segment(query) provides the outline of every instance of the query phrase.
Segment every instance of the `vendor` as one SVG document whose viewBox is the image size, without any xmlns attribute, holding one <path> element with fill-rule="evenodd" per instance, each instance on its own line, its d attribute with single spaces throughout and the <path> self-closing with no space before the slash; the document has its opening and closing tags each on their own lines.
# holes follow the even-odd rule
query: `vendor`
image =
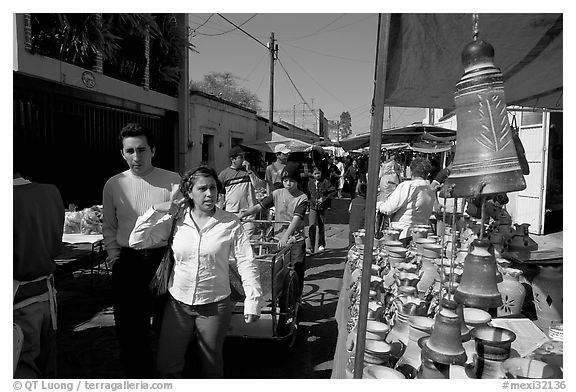
<svg viewBox="0 0 576 392">
<path fill-rule="evenodd" d="M 390 195 L 386 201 L 377 203 L 377 210 L 382 213 L 390 217 L 391 227 L 401 231 L 399 238 L 405 247 L 410 243 L 412 236 L 411 227 L 415 225 L 428 225 L 430 217 L 432 213 L 436 199 L 435 191 L 427 179 L 432 167 L 430 162 L 425 158 L 419 158 L 414 159 L 410 165 L 411 179 L 400 183 Z"/>
</svg>

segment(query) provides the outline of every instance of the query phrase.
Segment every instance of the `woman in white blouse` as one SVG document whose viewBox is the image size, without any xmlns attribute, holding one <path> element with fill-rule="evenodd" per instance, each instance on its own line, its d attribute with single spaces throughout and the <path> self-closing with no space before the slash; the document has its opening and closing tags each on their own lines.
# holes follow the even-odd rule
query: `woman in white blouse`
<svg viewBox="0 0 576 392">
<path fill-rule="evenodd" d="M 200 167 L 184 173 L 179 189 L 184 197 L 179 200 L 156 204 L 138 219 L 130 237 L 129 244 L 136 249 L 167 242 L 173 217 L 181 206 L 185 209 L 183 215 L 179 213 L 172 246 L 175 262 L 169 285 L 169 298 L 164 314 L 158 347 L 157 368 L 159 378 L 175 378 L 182 377 L 187 349 L 192 339 L 197 338 L 199 358 L 195 367 L 200 369 L 204 378 L 223 378 L 223 346 L 226 333 L 230 323 L 234 303 L 230 300 L 229 259 L 235 260 L 246 296 L 244 307 L 245 323 L 251 323 L 259 319 L 262 297 L 259 273 L 249 240 L 238 218 L 233 214 L 219 209 L 216 204 L 221 186 L 214 170 L 206 167 Z"/>
</svg>

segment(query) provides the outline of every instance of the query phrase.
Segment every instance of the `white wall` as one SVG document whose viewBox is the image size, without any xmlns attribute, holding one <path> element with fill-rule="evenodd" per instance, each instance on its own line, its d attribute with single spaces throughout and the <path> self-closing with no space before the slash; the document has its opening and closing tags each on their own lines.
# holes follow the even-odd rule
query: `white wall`
<svg viewBox="0 0 576 392">
<path fill-rule="evenodd" d="M 212 135 L 214 139 L 214 169 L 219 172 L 230 164 L 228 153 L 231 146 L 231 138 L 239 138 L 245 140 L 255 140 L 257 135 L 257 119 L 256 114 L 221 102 L 197 95 L 191 95 L 190 100 L 190 123 L 188 139 L 190 147 L 186 155 L 186 170 L 200 164 L 202 160 L 202 147 L 203 135 Z"/>
</svg>

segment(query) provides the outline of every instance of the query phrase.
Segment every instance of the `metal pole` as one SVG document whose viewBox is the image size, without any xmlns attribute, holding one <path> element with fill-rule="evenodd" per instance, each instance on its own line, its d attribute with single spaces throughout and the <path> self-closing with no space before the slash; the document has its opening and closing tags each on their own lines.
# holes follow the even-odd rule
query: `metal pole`
<svg viewBox="0 0 576 392">
<path fill-rule="evenodd" d="M 180 79 L 178 87 L 178 120 L 177 155 L 175 164 L 177 169 L 180 173 L 184 173 L 187 168 L 187 158 L 189 150 L 188 146 L 192 139 L 189 128 L 189 99 L 190 95 L 189 86 L 189 48 L 185 45 L 181 48 L 182 64 Z M 182 37 L 188 40 L 188 14 L 176 14 L 177 21 Z"/>
<path fill-rule="evenodd" d="M 390 20 L 390 14 L 379 14 L 378 33 L 378 42 L 376 56 L 375 82 L 373 108 L 371 124 L 370 149 L 368 172 L 368 184 L 365 217 L 365 228 L 366 232 L 364 250 L 363 264 L 361 280 L 360 300 L 357 331 L 356 351 L 354 369 L 354 379 L 362 378 L 364 362 L 364 355 L 368 308 L 370 282 L 371 278 L 372 250 L 374 241 L 375 229 L 376 202 L 379 165 L 383 124 L 385 89 L 386 74 Z"/>
<path fill-rule="evenodd" d="M 269 123 L 268 125 L 269 133 L 273 132 L 273 121 L 274 99 L 274 72 L 275 50 L 275 41 L 274 34 L 272 31 L 271 35 L 269 47 L 270 53 L 270 81 L 269 104 Z"/>
</svg>

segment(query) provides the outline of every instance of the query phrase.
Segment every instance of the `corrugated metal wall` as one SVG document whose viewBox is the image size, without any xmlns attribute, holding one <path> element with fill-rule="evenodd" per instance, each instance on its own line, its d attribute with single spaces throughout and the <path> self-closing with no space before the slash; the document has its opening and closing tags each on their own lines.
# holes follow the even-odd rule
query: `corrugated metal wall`
<svg viewBox="0 0 576 392">
<path fill-rule="evenodd" d="M 156 139 L 157 148 L 153 162 L 155 166 L 174 171 L 176 159 L 175 145 L 176 113 L 157 110 L 155 114 L 133 111 L 100 103 L 97 99 L 89 100 L 77 98 L 72 88 L 68 91 L 60 85 L 54 84 L 55 90 L 50 89 L 51 82 L 31 83 L 33 78 L 14 78 L 13 109 L 14 138 L 19 140 L 19 151 L 14 150 L 14 158 L 23 158 L 27 175 L 35 181 L 55 184 L 60 189 L 66 206 L 72 203 L 82 208 L 101 203 L 101 193 L 106 180 L 114 174 L 126 170 L 127 166 L 120 153 L 119 132 L 126 123 L 138 122 L 150 128 Z"/>
</svg>

